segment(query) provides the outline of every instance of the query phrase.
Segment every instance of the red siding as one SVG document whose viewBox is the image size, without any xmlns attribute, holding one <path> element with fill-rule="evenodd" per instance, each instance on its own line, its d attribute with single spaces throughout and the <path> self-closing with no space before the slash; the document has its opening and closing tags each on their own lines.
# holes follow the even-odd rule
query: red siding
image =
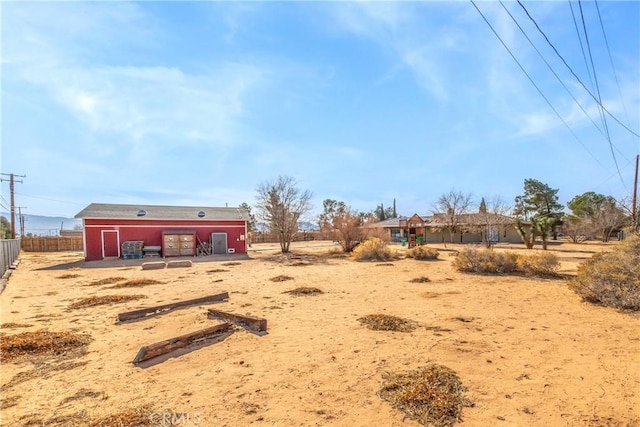
<svg viewBox="0 0 640 427">
<path fill-rule="evenodd" d="M 199 239 L 203 242 L 209 242 L 212 232 L 227 232 L 227 245 L 238 253 L 242 254 L 246 253 L 246 221 L 219 221 L 203 220 L 191 221 L 169 220 L 133 220 L 111 219 L 85 219 L 84 221 L 85 245 L 85 257 L 87 261 L 103 259 L 103 244 L 102 235 L 104 230 L 118 230 L 119 243 L 132 240 L 143 241 L 148 246 L 162 246 L 162 230 L 195 230 Z"/>
</svg>

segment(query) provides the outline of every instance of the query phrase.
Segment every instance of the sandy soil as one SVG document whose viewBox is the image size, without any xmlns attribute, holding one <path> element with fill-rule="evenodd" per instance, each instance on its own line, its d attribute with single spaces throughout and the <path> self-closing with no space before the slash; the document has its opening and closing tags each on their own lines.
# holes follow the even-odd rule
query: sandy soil
<svg viewBox="0 0 640 427">
<path fill-rule="evenodd" d="M 293 244 L 296 259 L 283 260 L 272 245 L 255 245 L 248 258 L 229 266 L 222 260 L 195 264 L 190 268 L 141 271 L 141 267 L 119 262 L 100 268 L 73 267 L 82 256 L 76 253 L 25 253 L 0 298 L 1 321 L 32 325 L 24 328 L 2 328 L 4 335 L 42 329 L 89 333 L 93 338 L 86 355 L 73 359 L 66 369 L 46 370 L 47 363 L 24 360 L 2 364 L 2 426 L 18 426 L 34 420 L 73 419 L 79 415 L 95 419 L 150 403 L 160 415 L 169 410 L 184 414 L 180 425 L 227 426 L 261 425 L 276 426 L 418 426 L 377 396 L 383 373 L 414 369 L 432 360 L 456 371 L 475 406 L 463 409 L 464 426 L 640 426 L 640 320 L 638 316 L 584 303 L 566 286 L 566 279 L 541 279 L 512 276 L 483 276 L 458 273 L 451 268 L 451 244 L 438 261 L 399 260 L 392 263 L 358 263 L 344 258 L 323 256 L 333 247 L 327 242 Z M 268 318 L 268 333 L 262 336 L 241 330 L 221 341 L 142 369 L 131 364 L 140 347 L 216 324 L 205 316 L 207 307 Z M 115 324 L 118 312 L 224 292 L 231 294 L 228 303 L 182 309 L 138 322 Z M 370 331 L 356 319 L 369 314 L 389 314 L 417 321 L 421 326 L 412 333 Z M 606 247 L 596 244 L 564 244 L 550 248 L 562 259 L 562 274 L 575 274 L 577 263 Z M 84 296 L 144 294 L 147 299 L 69 311 L 68 305 Z M 119 290 L 85 284 L 111 277 L 155 279 L 163 283 Z M 300 286 L 318 287 L 323 295 L 297 297 L 284 292 Z M 281 274 L 294 279 L 276 283 L 269 279 Z M 432 281 L 423 284 L 409 281 L 425 275 Z M 59 278 L 68 272 L 78 277 Z"/>
</svg>

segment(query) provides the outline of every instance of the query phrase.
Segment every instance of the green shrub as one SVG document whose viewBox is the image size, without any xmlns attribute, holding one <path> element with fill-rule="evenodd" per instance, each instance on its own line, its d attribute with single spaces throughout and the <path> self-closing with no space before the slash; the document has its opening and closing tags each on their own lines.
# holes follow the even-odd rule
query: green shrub
<svg viewBox="0 0 640 427">
<path fill-rule="evenodd" d="M 640 237 L 632 237 L 619 245 L 616 249 L 610 252 L 598 253 L 578 266 L 577 277 L 570 282 L 570 287 L 586 301 L 620 309 L 640 311 Z"/>
<path fill-rule="evenodd" d="M 353 251 L 352 254 L 353 259 L 357 261 L 386 261 L 399 258 L 398 257 L 397 251 L 391 249 L 380 239 L 375 237 L 366 240 L 358 245 Z"/>
<path fill-rule="evenodd" d="M 424 246 L 417 246 L 406 251 L 406 257 L 411 258 L 418 260 L 435 260 L 439 258 L 439 253 L 436 249 Z"/>
<path fill-rule="evenodd" d="M 453 262 L 454 268 L 461 272 L 480 273 L 511 273 L 516 271 L 517 267 L 517 254 L 510 252 L 497 252 L 486 249 L 481 250 L 469 248 L 465 248 L 458 253 Z"/>
<path fill-rule="evenodd" d="M 552 253 L 543 251 L 529 254 L 518 255 L 517 260 L 517 270 L 525 275 L 544 276 L 557 276 L 557 271 L 560 265 L 558 257 Z"/>
</svg>

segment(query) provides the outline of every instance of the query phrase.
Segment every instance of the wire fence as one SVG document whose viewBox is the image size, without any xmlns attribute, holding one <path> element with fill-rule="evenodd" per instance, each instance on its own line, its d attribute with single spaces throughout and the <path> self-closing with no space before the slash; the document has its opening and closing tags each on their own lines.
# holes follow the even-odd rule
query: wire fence
<svg viewBox="0 0 640 427">
<path fill-rule="evenodd" d="M 0 268 L 3 275 L 9 268 L 18 257 L 20 250 L 20 239 L 4 239 L 0 241 Z"/>
</svg>

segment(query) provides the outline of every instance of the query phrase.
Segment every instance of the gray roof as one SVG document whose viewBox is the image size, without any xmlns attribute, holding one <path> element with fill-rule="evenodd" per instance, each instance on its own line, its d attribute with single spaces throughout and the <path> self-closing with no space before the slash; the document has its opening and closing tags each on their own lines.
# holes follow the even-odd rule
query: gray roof
<svg viewBox="0 0 640 427">
<path fill-rule="evenodd" d="M 247 210 L 236 207 L 215 207 L 193 206 L 172 206 L 150 205 L 135 205 L 113 204 L 92 203 L 76 215 L 75 218 L 80 219 L 88 218 L 113 219 L 155 219 L 178 220 L 249 220 L 249 214 Z"/>
</svg>

